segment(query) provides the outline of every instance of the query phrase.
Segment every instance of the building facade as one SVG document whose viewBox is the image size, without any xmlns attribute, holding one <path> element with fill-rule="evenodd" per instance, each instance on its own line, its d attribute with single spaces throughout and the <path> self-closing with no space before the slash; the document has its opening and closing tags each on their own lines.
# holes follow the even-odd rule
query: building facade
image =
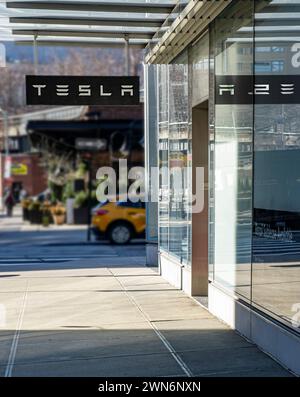
<svg viewBox="0 0 300 397">
<path fill-rule="evenodd" d="M 158 204 L 148 204 L 148 216 L 153 231 L 153 219 L 157 219 L 158 242 L 157 256 L 161 274 L 175 286 L 198 298 L 210 311 L 251 340 L 295 373 L 300 374 L 300 29 L 300 1 L 258 0 L 237 0 L 233 1 L 218 1 L 190 2 L 166 33 L 158 35 L 157 43 L 148 49 L 145 59 L 146 81 L 146 114 L 153 120 L 146 125 L 146 137 L 148 193 L 158 191 Z M 154 181 L 150 166 L 159 165 L 158 182 Z M 155 255 L 155 235 L 151 244 L 151 264 Z"/>
<path fill-rule="evenodd" d="M 47 172 L 41 163 L 41 159 L 38 153 L 22 152 L 24 153 L 13 154 L 6 156 L 1 155 L 1 168 L 3 171 L 3 188 L 11 187 L 17 201 L 20 199 L 19 194 L 23 188 L 29 196 L 35 196 L 46 190 L 48 186 L 47 181 Z"/>
</svg>

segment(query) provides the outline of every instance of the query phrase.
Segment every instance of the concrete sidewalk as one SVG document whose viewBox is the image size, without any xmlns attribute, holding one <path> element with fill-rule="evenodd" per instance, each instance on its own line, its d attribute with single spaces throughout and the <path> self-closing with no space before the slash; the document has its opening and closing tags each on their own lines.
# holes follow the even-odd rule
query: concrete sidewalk
<svg viewBox="0 0 300 397">
<path fill-rule="evenodd" d="M 84 225 L 70 225 L 64 224 L 58 226 L 54 224 L 51 224 L 46 227 L 40 224 L 31 224 L 27 221 L 23 221 L 22 216 L 22 209 L 20 205 L 16 205 L 13 210 L 13 217 L 7 217 L 5 209 L 0 210 L 0 231 L 4 229 L 13 230 L 13 229 L 21 231 L 45 231 L 68 230 L 86 230 L 88 226 Z"/>
<path fill-rule="evenodd" d="M 44 269 L 4 272 L 0 273 L 0 303 L 6 310 L 6 325 L 0 329 L 0 376 L 6 376 L 136 376 L 277 376 L 290 376 L 290 374 L 269 357 L 228 328 L 182 292 L 175 289 L 160 277 L 155 271 L 127 258 L 103 258 L 89 267 L 73 269 Z"/>
</svg>

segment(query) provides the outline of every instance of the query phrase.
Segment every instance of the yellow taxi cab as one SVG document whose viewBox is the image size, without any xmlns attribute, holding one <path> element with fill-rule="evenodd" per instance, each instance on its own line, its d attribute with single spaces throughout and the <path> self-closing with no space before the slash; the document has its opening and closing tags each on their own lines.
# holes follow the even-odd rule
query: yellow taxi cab
<svg viewBox="0 0 300 397">
<path fill-rule="evenodd" d="M 96 238 L 96 239 L 107 238 L 114 244 L 126 244 L 133 238 L 143 236 L 145 232 L 146 220 L 145 207 L 145 203 L 140 201 L 135 203 L 128 201 L 125 202 L 121 201 L 116 202 L 99 203 L 92 211 L 92 230 Z"/>
</svg>

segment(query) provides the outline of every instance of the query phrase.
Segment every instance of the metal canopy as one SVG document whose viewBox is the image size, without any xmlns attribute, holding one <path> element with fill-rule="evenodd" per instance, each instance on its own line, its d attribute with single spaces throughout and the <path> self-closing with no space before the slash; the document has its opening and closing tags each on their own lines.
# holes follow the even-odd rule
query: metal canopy
<svg viewBox="0 0 300 397">
<path fill-rule="evenodd" d="M 48 39 L 44 39 L 43 42 L 39 41 L 39 46 L 41 42 L 42 45 L 50 47 L 51 46 L 56 46 L 85 47 L 118 48 L 124 48 L 124 42 L 116 41 L 103 41 L 73 40 L 67 40 L 65 39 L 61 40 L 57 39 L 53 40 Z M 35 44 L 34 38 L 31 40 L 17 40 L 14 42 L 18 45 L 30 45 L 34 46 Z M 145 47 L 145 43 L 131 42 L 130 45 L 131 47 L 143 49 Z"/>
<path fill-rule="evenodd" d="M 118 32 L 114 31 L 101 31 L 97 30 L 93 31 L 89 30 L 61 30 L 55 29 L 51 30 L 45 29 L 46 30 L 40 29 L 33 30 L 29 29 L 13 29 L 12 34 L 16 35 L 33 36 L 37 35 L 38 37 L 45 36 L 65 37 L 100 38 L 124 38 L 124 35 L 126 35 L 128 39 L 139 39 L 150 40 L 154 33 L 133 32 L 127 31 Z"/>
<path fill-rule="evenodd" d="M 10 20 L 11 23 L 34 24 L 46 24 L 59 25 L 63 24 L 68 25 L 83 25 L 106 26 L 122 26 L 129 27 L 127 26 L 136 27 L 144 26 L 155 27 L 160 27 L 164 19 L 160 20 L 147 18 L 148 19 L 144 19 L 114 18 L 107 18 L 105 17 L 97 19 L 95 18 L 80 18 L 48 17 L 11 17 Z"/>
<path fill-rule="evenodd" d="M 114 3 L 106 1 L 82 1 L 68 2 L 59 0 L 61 1 L 15 1 L 7 2 L 7 8 L 31 9 L 54 10 L 63 10 L 84 11 L 107 12 L 121 12 L 140 13 L 165 14 L 163 13 L 169 14 L 174 7 L 174 2 L 170 1 L 169 3 L 137 2 L 139 1 L 131 2 L 114 2 Z"/>
<path fill-rule="evenodd" d="M 0 29 L 0 40 L 2 39 L 1 34 L 5 33 L 7 38 L 19 44 L 27 44 L 34 43 L 40 45 L 89 45 L 110 46 L 130 45 L 144 47 L 148 44 L 158 42 L 153 37 L 161 28 L 167 19 L 172 22 L 179 14 L 173 10 L 178 3 L 187 3 L 187 0 L 121 0 L 91 0 L 85 1 L 81 0 L 13 1 L 6 0 L 5 9 L 0 3 L 0 19 L 4 14 L 8 22 Z"/>
</svg>

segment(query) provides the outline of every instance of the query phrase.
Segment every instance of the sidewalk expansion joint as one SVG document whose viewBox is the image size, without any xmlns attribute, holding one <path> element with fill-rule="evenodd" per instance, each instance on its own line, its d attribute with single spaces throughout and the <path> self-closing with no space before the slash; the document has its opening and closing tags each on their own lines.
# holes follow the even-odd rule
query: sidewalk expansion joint
<svg viewBox="0 0 300 397">
<path fill-rule="evenodd" d="M 166 348 L 180 367 L 184 374 L 189 377 L 193 377 L 193 374 L 191 370 L 188 366 L 183 360 L 170 343 L 151 320 L 148 316 L 143 310 L 142 308 L 130 294 L 130 290 L 127 290 L 121 281 L 112 273 L 110 269 L 108 269 L 117 281 L 128 298 L 132 303 L 140 312 L 144 318 L 156 334 Z"/>
<path fill-rule="evenodd" d="M 17 323 L 16 330 L 14 335 L 7 364 L 4 377 L 11 377 L 15 361 L 16 354 L 22 325 L 25 311 L 27 299 L 29 287 L 29 282 L 27 281 L 26 285 L 26 289 L 23 295 L 20 311 Z"/>
</svg>

